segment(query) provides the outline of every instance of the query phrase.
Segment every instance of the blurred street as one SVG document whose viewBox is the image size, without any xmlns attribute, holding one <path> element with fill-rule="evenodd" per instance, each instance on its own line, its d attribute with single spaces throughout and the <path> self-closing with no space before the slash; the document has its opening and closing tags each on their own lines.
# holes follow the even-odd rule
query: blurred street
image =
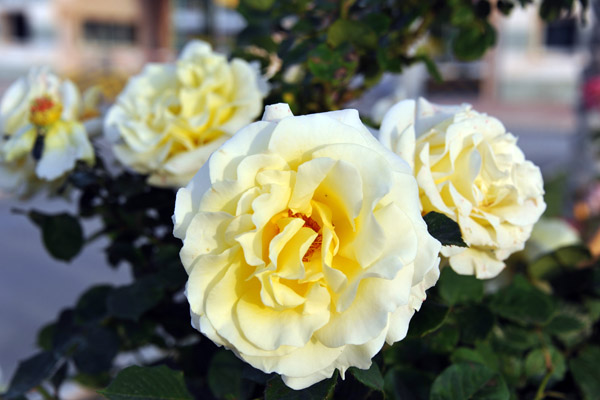
<svg viewBox="0 0 600 400">
<path fill-rule="evenodd" d="M 68 204 L 60 200 L 51 201 L 39 199 L 29 202 L 22 202 L 0 197 L 0 252 L 1 256 L 0 269 L 0 369 L 3 375 L 0 387 L 6 384 L 11 377 L 19 360 L 32 356 L 36 350 L 36 333 L 44 324 L 54 321 L 62 308 L 74 306 L 79 296 L 92 285 L 101 283 L 122 284 L 129 280 L 127 269 L 123 267 L 117 270 L 108 268 L 102 253 L 103 243 L 98 241 L 87 248 L 69 264 L 53 260 L 43 248 L 40 231 L 24 216 L 11 213 L 11 209 L 16 208 L 27 210 L 34 209 L 50 213 L 68 211 Z"/>
</svg>

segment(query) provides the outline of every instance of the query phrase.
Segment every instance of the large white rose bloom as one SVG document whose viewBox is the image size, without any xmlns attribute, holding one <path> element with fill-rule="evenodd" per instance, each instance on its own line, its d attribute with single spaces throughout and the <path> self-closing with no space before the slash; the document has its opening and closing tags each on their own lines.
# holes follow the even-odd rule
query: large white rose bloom
<svg viewBox="0 0 600 400">
<path fill-rule="evenodd" d="M 81 160 L 90 163 L 94 163 L 94 151 L 88 137 L 84 120 L 98 115 L 96 111 L 91 109 L 98 104 L 88 100 L 85 102 L 76 86 L 70 80 L 62 80 L 44 68 L 31 70 L 27 76 L 19 79 L 10 86 L 4 94 L 0 103 L 0 130 L 2 137 L 0 144 L 0 189 L 14 194 L 23 195 L 30 194 L 41 187 L 59 181 L 66 173 L 74 168 L 76 161 Z"/>
<path fill-rule="evenodd" d="M 209 44 L 199 41 L 192 41 L 185 47 L 176 64 L 148 64 L 140 74 L 132 78 L 109 111 L 105 120 L 105 132 L 108 139 L 114 143 L 114 152 L 120 162 L 143 174 L 149 174 L 149 183 L 158 186 L 182 187 L 186 184 L 206 161 L 212 152 L 242 127 L 253 121 L 262 111 L 262 100 L 266 91 L 266 84 L 259 75 L 259 70 L 242 59 L 234 59 L 229 63 L 224 55 L 213 52 Z"/>
<path fill-rule="evenodd" d="M 442 250 L 442 254 L 449 258 L 450 265 L 457 273 L 486 278 L 495 277 L 505 266 L 503 261 L 511 254 L 522 249 L 532 230 L 533 226 L 545 209 L 543 182 L 539 168 L 526 159 L 517 145 L 517 139 L 495 118 L 476 112 L 468 105 L 452 107 L 434 105 L 423 99 L 402 101 L 390 109 L 384 118 L 380 131 L 380 141 L 411 164 L 419 185 L 423 213 L 434 211 L 442 213 L 458 222 L 465 242 L 469 245 L 468 249 L 446 246 Z"/>
<path fill-rule="evenodd" d="M 361 122 L 355 109 L 294 117 L 285 103 L 267 107 L 263 120 L 249 125 L 220 147 L 187 186 L 178 190 L 174 218 L 174 234 L 183 241 L 181 260 L 189 275 L 186 292 L 190 304 L 193 325 L 216 343 L 232 350 L 242 359 L 266 373 L 278 372 L 288 386 L 299 390 L 331 376 L 337 368 L 343 375 L 350 366 L 366 369 L 385 341 L 391 344 L 405 337 L 410 319 L 425 299 L 425 291 L 438 280 L 440 243 L 429 235 L 420 213 L 417 185 L 408 165 L 378 143 Z"/>
</svg>

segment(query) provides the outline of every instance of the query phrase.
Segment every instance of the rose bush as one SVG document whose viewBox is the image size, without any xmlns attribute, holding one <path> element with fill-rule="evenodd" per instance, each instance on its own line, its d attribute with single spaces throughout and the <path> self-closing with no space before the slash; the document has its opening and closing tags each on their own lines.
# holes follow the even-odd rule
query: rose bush
<svg viewBox="0 0 600 400">
<path fill-rule="evenodd" d="M 76 161 L 81 160 L 93 164 L 95 158 L 85 125 L 100 114 L 97 110 L 99 99 L 87 94 L 83 98 L 75 85 L 70 80 L 61 80 L 45 68 L 31 70 L 27 76 L 19 79 L 8 88 L 0 103 L 0 131 L 3 135 L 0 144 L 0 188 L 9 192 L 21 195 L 30 194 L 51 181 L 56 182 L 75 166 Z"/>
<path fill-rule="evenodd" d="M 525 159 L 524 155 L 517 145 L 517 139 L 496 119 L 473 110 L 468 106 L 446 107 L 432 104 L 423 99 L 402 101 L 389 110 L 381 124 L 380 141 L 410 163 L 419 184 L 423 212 L 435 211 L 443 213 L 458 222 L 464 239 L 470 248 L 443 247 L 442 254 L 448 257 L 451 267 L 460 274 L 474 274 L 479 278 L 490 278 L 496 276 L 505 266 L 503 260 L 516 251 L 523 249 L 525 242 L 530 236 L 533 226 L 545 209 L 543 183 L 539 168 Z"/>
<path fill-rule="evenodd" d="M 420 213 L 417 185 L 406 163 L 378 143 L 361 122 L 355 109 L 294 117 L 285 103 L 267 107 L 263 119 L 244 128 L 217 150 L 188 185 L 178 191 L 174 219 L 174 234 L 183 241 L 181 260 L 189 276 L 186 292 L 190 305 L 193 325 L 216 343 L 232 350 L 241 358 L 262 371 L 279 373 L 289 387 L 300 389 L 331 376 L 337 368 L 343 376 L 348 367 L 369 368 L 372 358 L 386 341 L 391 344 L 405 337 L 411 317 L 425 299 L 425 290 L 434 285 L 439 275 L 439 242 L 429 235 Z"/>
<path fill-rule="evenodd" d="M 186 46 L 176 64 L 148 64 L 141 74 L 131 79 L 109 111 L 105 120 L 106 137 L 114 144 L 113 149 L 119 161 L 141 173 L 150 175 L 148 181 L 151 185 L 181 187 L 188 182 L 208 158 L 210 154 L 239 129 L 256 118 L 262 109 L 262 99 L 266 91 L 266 84 L 262 81 L 258 70 L 245 61 L 235 58 L 229 63 L 224 55 L 213 52 L 209 44 L 196 40 Z"/>
</svg>

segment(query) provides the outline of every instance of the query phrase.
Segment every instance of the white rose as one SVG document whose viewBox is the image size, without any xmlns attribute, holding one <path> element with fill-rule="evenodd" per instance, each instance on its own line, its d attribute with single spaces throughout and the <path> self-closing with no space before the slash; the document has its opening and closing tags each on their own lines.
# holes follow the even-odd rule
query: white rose
<svg viewBox="0 0 600 400">
<path fill-rule="evenodd" d="M 279 373 L 287 385 L 296 390 L 330 377 L 337 368 L 342 374 L 352 365 L 365 370 L 385 341 L 391 344 L 405 337 L 410 319 L 425 299 L 425 290 L 438 281 L 440 243 L 430 236 L 420 213 L 417 185 L 407 164 L 379 144 L 361 122 L 355 109 L 294 117 L 285 103 L 267 107 L 262 121 L 250 124 L 221 146 L 187 186 L 178 190 L 174 218 L 174 234 L 184 242 L 180 255 L 189 277 L 186 289 L 194 326 L 216 343 L 232 350 L 241 358 L 262 371 Z"/>
<path fill-rule="evenodd" d="M 0 144 L 0 188 L 13 193 L 28 194 L 32 192 L 32 188 L 60 180 L 66 173 L 74 168 L 76 161 L 81 160 L 94 163 L 94 153 L 83 121 L 85 117 L 81 95 L 75 85 L 70 80 L 62 80 L 45 69 L 32 69 L 28 75 L 19 79 L 8 88 L 0 102 L 0 131 L 3 135 Z"/>
<path fill-rule="evenodd" d="M 229 63 L 225 56 L 212 51 L 209 44 L 196 40 L 186 46 L 176 64 L 148 64 L 141 74 L 131 79 L 124 90 L 118 97 L 116 103 L 108 112 L 105 122 L 105 132 L 109 140 L 114 143 L 114 152 L 119 161 L 141 173 L 149 175 L 149 183 L 153 185 L 181 187 L 187 183 L 205 162 L 211 153 L 239 129 L 253 120 L 260 114 L 265 88 L 257 69 L 241 59 L 234 59 Z"/>
<path fill-rule="evenodd" d="M 402 101 L 390 109 L 384 118 L 380 131 L 380 141 L 411 164 L 419 185 L 423 213 L 434 211 L 441 212 L 458 222 L 465 242 L 469 245 L 468 249 L 449 247 L 442 248 L 442 254 L 448 257 L 451 266 L 457 273 L 475 275 L 479 278 L 490 278 L 496 276 L 505 266 L 503 261 L 512 253 L 522 249 L 531 232 L 533 226 L 545 209 L 543 183 L 539 168 L 525 159 L 524 155 L 517 145 L 517 139 L 496 119 L 472 110 L 469 106 L 450 107 L 434 105 L 420 98 L 418 103 L 413 100 Z"/>
</svg>

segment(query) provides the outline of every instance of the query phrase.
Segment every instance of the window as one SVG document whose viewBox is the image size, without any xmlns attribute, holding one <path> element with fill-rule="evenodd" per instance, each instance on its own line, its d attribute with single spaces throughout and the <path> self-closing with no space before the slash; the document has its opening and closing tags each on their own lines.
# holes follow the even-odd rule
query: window
<svg viewBox="0 0 600 400">
<path fill-rule="evenodd" d="M 571 50 L 575 47 L 577 39 L 577 25 L 574 18 L 567 18 L 548 23 L 546 27 L 545 42 L 546 46 L 556 48 L 567 50 Z"/>
<path fill-rule="evenodd" d="M 136 40 L 137 32 L 136 26 L 132 24 L 105 22 L 95 21 L 86 21 L 84 24 L 84 36 L 87 41 L 94 42 L 105 45 L 134 44 Z"/>
<path fill-rule="evenodd" d="M 13 40 L 22 42 L 27 41 L 31 38 L 31 28 L 29 23 L 25 15 L 21 12 L 14 12 L 6 15 L 6 19 L 8 30 L 9 38 Z"/>
</svg>

